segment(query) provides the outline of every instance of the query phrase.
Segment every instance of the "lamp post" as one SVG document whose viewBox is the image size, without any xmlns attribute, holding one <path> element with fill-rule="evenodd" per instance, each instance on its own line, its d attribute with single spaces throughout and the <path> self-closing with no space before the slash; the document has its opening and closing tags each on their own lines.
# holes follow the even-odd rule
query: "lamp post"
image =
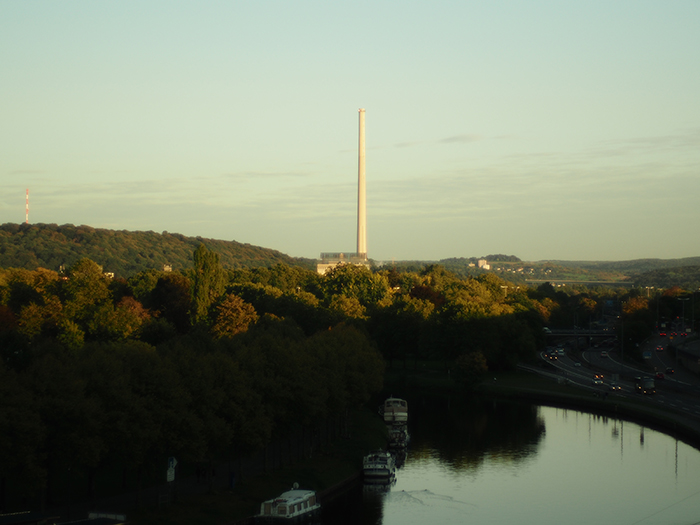
<svg viewBox="0 0 700 525">
<path fill-rule="evenodd" d="M 695 296 L 696 292 L 694 291 L 693 290 L 692 297 L 692 313 L 691 326 L 691 330 L 694 334 L 696 329 L 695 326 Z"/>
<path fill-rule="evenodd" d="M 681 333 L 684 333 L 686 329 L 685 316 L 685 302 L 689 300 L 689 299 L 690 298 L 687 297 L 683 298 L 677 298 L 678 300 L 682 302 L 683 307 L 682 310 L 682 329 Z M 678 368 L 678 358 L 679 346 L 675 346 L 676 364 L 676 368 Z"/>
<path fill-rule="evenodd" d="M 689 296 L 684 298 L 676 298 L 680 301 L 682 301 L 683 308 L 682 309 L 682 330 L 684 333 L 686 329 L 685 314 L 685 302 L 689 300 Z"/>
<path fill-rule="evenodd" d="M 620 347 L 621 351 L 620 370 L 620 380 L 622 380 L 624 368 L 624 305 L 627 304 L 623 301 L 621 302 L 620 317 Z"/>
</svg>

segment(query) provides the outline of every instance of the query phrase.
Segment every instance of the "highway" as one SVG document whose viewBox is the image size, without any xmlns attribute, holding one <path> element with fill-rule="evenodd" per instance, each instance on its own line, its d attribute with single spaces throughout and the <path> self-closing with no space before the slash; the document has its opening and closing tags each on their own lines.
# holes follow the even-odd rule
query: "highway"
<svg viewBox="0 0 700 525">
<path fill-rule="evenodd" d="M 668 338 L 655 336 L 644 343 L 641 351 L 650 353 L 650 359 L 644 361 L 646 366 L 627 361 L 623 364 L 619 354 L 619 347 L 612 338 L 579 352 L 569 349 L 551 347 L 540 353 L 540 358 L 551 366 L 546 374 L 562 382 L 576 385 L 598 395 L 611 399 L 617 396 L 642 398 L 652 405 L 667 408 L 685 414 L 692 418 L 700 420 L 700 380 L 692 374 L 676 366 L 674 359 L 666 349 Z M 655 377 L 656 393 L 652 395 L 643 395 L 636 391 L 635 377 Z M 663 374 L 663 378 L 656 378 L 657 371 Z M 673 369 L 674 373 L 667 373 L 667 369 Z M 620 389 L 612 389 L 615 384 Z M 595 381 L 597 375 L 599 383 Z"/>
</svg>

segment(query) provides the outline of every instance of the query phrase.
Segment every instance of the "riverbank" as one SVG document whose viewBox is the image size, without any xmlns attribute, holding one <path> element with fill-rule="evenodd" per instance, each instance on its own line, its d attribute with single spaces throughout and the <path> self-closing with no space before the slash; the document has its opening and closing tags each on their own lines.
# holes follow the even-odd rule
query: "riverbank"
<svg viewBox="0 0 700 525">
<path fill-rule="evenodd" d="M 584 388 L 556 381 L 533 372 L 519 370 L 492 374 L 471 391 L 471 395 L 517 400 L 525 400 L 537 404 L 563 407 L 609 415 L 634 421 L 676 437 L 694 447 L 700 449 L 700 420 L 692 417 L 686 412 L 675 411 L 667 407 L 651 405 L 644 397 L 630 397 L 613 394 L 602 396 Z M 387 375 L 387 383 L 401 390 L 413 392 L 445 393 L 451 395 L 465 395 L 464 390 L 448 373 L 435 367 L 423 366 L 418 362 L 415 367 L 390 371 Z"/>
<path fill-rule="evenodd" d="M 690 417 L 687 413 L 673 410 L 666 407 L 652 405 L 644 398 L 628 397 L 612 394 L 605 396 L 595 395 L 588 390 L 565 384 L 560 384 L 532 373 L 524 372 L 516 372 L 507 374 L 499 374 L 494 381 L 485 381 L 476 391 L 481 395 L 511 399 L 526 400 L 538 404 L 564 407 L 603 414 L 626 419 L 643 424 L 677 438 L 700 450 L 700 420 Z"/>
<path fill-rule="evenodd" d="M 240 525 L 250 523 L 250 516 L 257 514 L 261 502 L 290 488 L 294 482 L 328 496 L 340 489 L 350 480 L 356 480 L 361 467 L 361 458 L 370 450 L 386 446 L 385 427 L 375 411 L 367 409 L 353 414 L 348 436 L 328 446 L 311 458 L 262 475 L 239 482 L 235 488 L 181 498 L 166 509 L 146 509 L 129 516 L 129 523 L 140 525 L 192 524 L 197 525 Z M 700 450 L 700 421 L 690 418 L 686 415 L 651 406 L 643 399 L 629 399 L 618 396 L 596 397 L 588 390 L 564 384 L 528 372 L 518 371 L 492 375 L 468 395 L 449 374 L 437 368 L 418 366 L 413 369 L 390 369 L 386 377 L 384 394 L 392 393 L 410 399 L 426 394 L 442 394 L 454 396 L 471 395 L 517 400 L 526 400 L 536 404 L 565 407 L 577 410 L 588 411 L 634 421 L 676 437 Z"/>
<path fill-rule="evenodd" d="M 311 457 L 284 466 L 269 472 L 238 481 L 234 488 L 214 490 L 201 494 L 182 495 L 166 508 L 143 508 L 127 514 L 129 524 L 142 525 L 241 525 L 252 523 L 251 517 L 260 512 L 260 503 L 290 489 L 295 482 L 301 487 L 317 491 L 321 499 L 332 497 L 349 481 L 356 480 L 361 469 L 362 457 L 371 450 L 385 446 L 387 438 L 386 428 L 376 412 L 368 409 L 351 411 L 347 436 L 325 446 Z"/>
</svg>

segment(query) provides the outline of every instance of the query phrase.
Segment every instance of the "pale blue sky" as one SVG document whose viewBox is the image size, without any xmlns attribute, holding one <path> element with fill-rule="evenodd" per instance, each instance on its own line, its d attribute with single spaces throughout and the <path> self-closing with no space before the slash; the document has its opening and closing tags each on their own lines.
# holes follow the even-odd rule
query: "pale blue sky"
<svg viewBox="0 0 700 525">
<path fill-rule="evenodd" d="M 25 221 L 25 188 L 30 189 L 30 223 L 85 224 L 99 228 L 164 231 L 243 242 L 275 249 L 293 256 L 317 257 L 321 251 L 355 251 L 358 107 L 366 107 L 368 255 L 376 260 L 427 260 L 506 253 L 525 259 L 610 260 L 699 256 L 700 211 L 700 1 L 407 1 L 334 2 L 330 1 L 56 1 L 2 0 L 0 8 L 0 223 Z"/>
</svg>

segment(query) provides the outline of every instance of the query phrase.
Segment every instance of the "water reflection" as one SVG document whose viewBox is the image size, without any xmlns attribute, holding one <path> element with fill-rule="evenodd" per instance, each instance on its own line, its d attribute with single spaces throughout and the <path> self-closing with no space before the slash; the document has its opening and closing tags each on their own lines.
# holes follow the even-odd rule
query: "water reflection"
<svg viewBox="0 0 700 525">
<path fill-rule="evenodd" d="M 370 489 L 358 487 L 338 509 L 328 513 L 323 523 L 381 525 L 467 522 L 471 523 L 566 524 L 611 523 L 650 525 L 697 523 L 700 512 L 700 452 L 678 440 L 631 422 L 576 411 L 511 402 L 484 402 L 426 398 L 411 401 L 411 442 L 404 467 L 398 474 L 395 485 Z"/>
<path fill-rule="evenodd" d="M 411 456 L 416 459 L 436 451 L 441 461 L 456 471 L 479 468 L 487 457 L 492 461 L 515 462 L 523 461 L 537 451 L 537 447 L 545 433 L 545 426 L 536 406 L 502 401 L 481 401 L 477 399 L 465 400 L 423 398 L 417 403 L 413 403 L 413 418 Z"/>
</svg>

